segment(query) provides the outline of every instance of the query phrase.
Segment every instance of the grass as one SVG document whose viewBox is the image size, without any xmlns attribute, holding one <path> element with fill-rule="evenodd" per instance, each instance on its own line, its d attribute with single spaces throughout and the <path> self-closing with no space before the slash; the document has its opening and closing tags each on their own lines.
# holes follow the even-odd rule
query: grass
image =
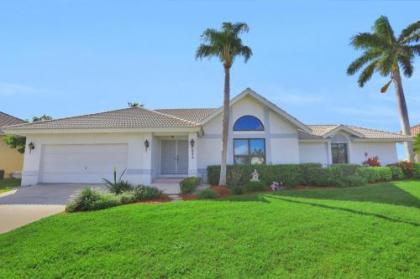
<svg viewBox="0 0 420 279">
<path fill-rule="evenodd" d="M 15 188 L 20 186 L 20 179 L 3 179 L 1 180 L 0 181 L 0 193 L 9 191 Z"/>
<path fill-rule="evenodd" d="M 420 278 L 420 181 L 404 181 L 343 189 L 327 189 L 288 191 L 245 196 L 213 201 L 193 201 L 159 204 L 139 204 L 123 206 L 95 212 L 56 215 L 0 236 L 0 278 L 11 278 L 193 278 L 329 278 Z"/>
</svg>

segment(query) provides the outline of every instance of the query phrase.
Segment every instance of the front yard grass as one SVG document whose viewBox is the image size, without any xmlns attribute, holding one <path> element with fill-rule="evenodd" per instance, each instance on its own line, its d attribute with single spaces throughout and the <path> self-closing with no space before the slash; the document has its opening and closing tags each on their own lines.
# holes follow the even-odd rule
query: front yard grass
<svg viewBox="0 0 420 279">
<path fill-rule="evenodd" d="M 0 193 L 9 191 L 15 188 L 20 186 L 20 179 L 8 179 L 10 178 L 6 179 L 0 180 Z"/>
<path fill-rule="evenodd" d="M 420 181 L 413 180 L 341 189 L 289 190 L 208 201 L 192 201 L 157 204 L 135 204 L 87 213 L 62 214 L 48 218 L 0 236 L 0 278 L 185 278 L 253 278 L 257 277 L 286 278 L 420 278 Z"/>
</svg>

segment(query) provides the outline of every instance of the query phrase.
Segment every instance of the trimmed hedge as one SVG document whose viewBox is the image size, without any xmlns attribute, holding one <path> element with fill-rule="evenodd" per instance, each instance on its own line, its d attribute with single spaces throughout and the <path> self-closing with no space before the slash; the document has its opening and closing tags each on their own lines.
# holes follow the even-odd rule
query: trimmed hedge
<svg viewBox="0 0 420 279">
<path fill-rule="evenodd" d="M 209 188 L 207 188 L 198 193 L 198 198 L 201 199 L 214 199 L 218 198 L 218 194 L 216 192 Z"/>
<path fill-rule="evenodd" d="M 185 194 L 191 193 L 195 191 L 197 187 L 200 183 L 200 178 L 198 177 L 187 177 L 179 182 L 180 188 L 182 193 Z"/>
<path fill-rule="evenodd" d="M 370 183 L 389 181 L 393 180 L 392 179 L 392 171 L 390 167 L 362 167 L 357 169 L 356 174 L 364 178 Z"/>
<path fill-rule="evenodd" d="M 231 165 L 227 166 L 227 184 L 232 187 L 246 184 L 251 178 L 252 173 L 255 168 L 260 175 L 260 179 L 268 185 L 275 181 L 283 183 L 290 186 L 295 186 L 300 184 L 304 181 L 301 175 L 301 167 L 297 164 L 285 164 L 283 165 Z M 220 166 L 208 166 L 207 170 L 208 176 L 208 183 L 212 185 L 218 185 L 220 173 Z"/>
<path fill-rule="evenodd" d="M 262 165 L 229 165 L 227 168 L 227 185 L 236 193 L 241 193 L 247 191 L 246 186 L 251 178 L 253 170 L 256 169 L 260 176 L 261 183 L 268 187 L 274 181 L 276 181 L 290 187 L 298 185 L 325 186 L 331 186 L 346 187 L 360 185 L 364 185 L 370 183 L 402 179 L 405 177 L 401 168 L 395 167 L 371 167 L 352 164 L 337 164 L 325 168 L 320 164 L 311 163 L 307 164 Z M 217 186 L 220 172 L 220 166 L 210 166 L 207 168 L 208 174 L 208 183 Z M 420 178 L 420 164 L 417 172 Z"/>
<path fill-rule="evenodd" d="M 266 191 L 268 188 L 265 182 L 263 181 L 248 181 L 245 185 L 245 192 L 255 192 Z"/>
</svg>

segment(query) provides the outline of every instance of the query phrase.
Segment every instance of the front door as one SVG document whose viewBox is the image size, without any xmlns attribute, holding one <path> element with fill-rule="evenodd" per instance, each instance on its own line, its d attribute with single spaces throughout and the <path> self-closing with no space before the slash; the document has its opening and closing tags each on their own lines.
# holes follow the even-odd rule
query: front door
<svg viewBox="0 0 420 279">
<path fill-rule="evenodd" d="M 161 160 L 162 174 L 168 175 L 187 174 L 188 172 L 188 140 L 161 140 Z"/>
</svg>

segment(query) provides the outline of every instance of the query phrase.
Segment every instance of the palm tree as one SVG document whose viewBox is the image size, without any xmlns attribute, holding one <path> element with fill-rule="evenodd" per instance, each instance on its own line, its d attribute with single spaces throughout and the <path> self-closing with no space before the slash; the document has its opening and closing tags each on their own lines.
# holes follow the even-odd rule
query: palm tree
<svg viewBox="0 0 420 279">
<path fill-rule="evenodd" d="M 375 21 L 372 34 L 367 32 L 358 34 L 352 38 L 351 43 L 355 49 L 361 49 L 365 52 L 350 64 L 347 70 L 348 75 L 352 75 L 364 67 L 358 79 L 359 86 L 363 87 L 366 82 L 370 79 L 375 71 L 382 75 L 390 79 L 381 89 L 381 93 L 385 93 L 391 83 L 394 83 L 396 94 L 402 134 L 411 136 L 408 113 L 401 79 L 400 68 L 406 77 L 410 77 L 413 73 L 413 62 L 415 55 L 420 55 L 420 44 L 415 44 L 420 41 L 420 21 L 411 24 L 404 29 L 397 38 L 386 16 L 381 16 Z M 414 156 L 412 142 L 405 142 L 406 151 L 409 156 L 409 160 L 413 162 Z"/>
<path fill-rule="evenodd" d="M 229 126 L 230 102 L 230 70 L 236 57 L 243 56 L 246 63 L 252 55 L 252 51 L 250 47 L 244 45 L 240 37 L 243 32 L 247 33 L 249 29 L 248 25 L 244 23 L 237 23 L 233 24 L 228 22 L 223 22 L 221 30 L 218 30 L 210 28 L 205 30 L 202 35 L 203 42 L 198 48 L 196 52 L 196 59 L 202 59 L 206 57 L 218 57 L 223 64 L 225 76 L 224 83 L 223 122 L 222 149 L 221 168 L 219 182 L 220 185 L 226 185 L 226 172 L 227 150 Z"/>
</svg>

